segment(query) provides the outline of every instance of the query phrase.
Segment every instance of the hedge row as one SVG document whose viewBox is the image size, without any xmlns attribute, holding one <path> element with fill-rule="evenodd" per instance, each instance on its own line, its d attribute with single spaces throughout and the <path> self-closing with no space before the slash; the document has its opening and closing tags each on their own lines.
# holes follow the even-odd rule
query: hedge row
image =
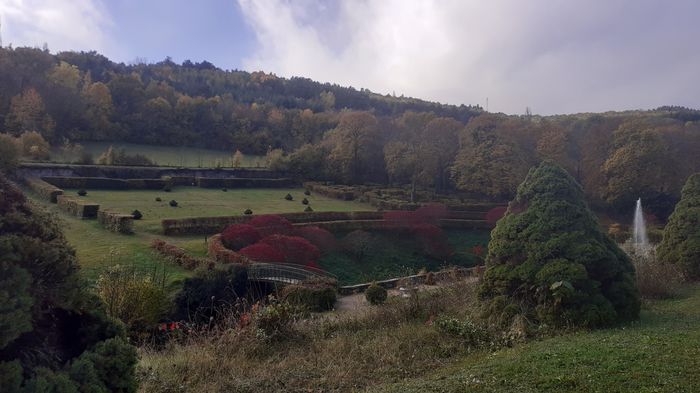
<svg viewBox="0 0 700 393">
<path fill-rule="evenodd" d="M 337 296 L 336 289 L 337 284 L 334 280 L 324 279 L 312 279 L 299 284 L 286 285 L 280 292 L 280 298 L 290 303 L 308 308 L 310 311 L 321 312 L 331 310 L 334 308 Z"/>
<path fill-rule="evenodd" d="M 334 185 L 325 185 L 320 183 L 314 182 L 307 182 L 303 184 L 305 188 L 318 194 L 332 198 L 349 201 L 357 198 L 362 194 L 357 191 L 355 187 L 348 186 Z"/>
<path fill-rule="evenodd" d="M 221 216 L 217 217 L 198 217 L 178 219 L 165 219 L 161 221 L 164 234 L 170 236 L 212 234 L 222 232 L 224 228 L 229 225 L 246 223 L 254 217 L 248 216 Z M 337 221 L 366 220 L 380 220 L 383 216 L 382 212 L 365 211 L 363 212 L 314 212 L 284 213 L 278 215 L 294 223 L 307 223 Z"/>
<path fill-rule="evenodd" d="M 123 190 L 129 188 L 129 184 L 126 180 L 101 177 L 69 177 L 47 176 L 42 178 L 43 180 L 58 187 L 62 188 L 85 189 L 102 189 Z"/>
<path fill-rule="evenodd" d="M 207 258 L 194 257 L 190 255 L 183 249 L 160 239 L 154 239 L 151 244 L 151 247 L 159 253 L 170 260 L 188 270 L 193 270 L 201 266 L 212 267 L 213 262 Z"/>
<path fill-rule="evenodd" d="M 128 189 L 139 189 L 158 190 L 162 189 L 167 186 L 171 186 L 170 180 L 162 179 L 127 179 L 126 181 Z"/>
<path fill-rule="evenodd" d="M 250 262 L 246 257 L 236 252 L 226 248 L 222 243 L 221 236 L 218 234 L 209 238 L 208 243 L 208 248 L 207 253 L 208 257 L 219 263 L 227 263 L 246 264 Z"/>
<path fill-rule="evenodd" d="M 125 234 L 130 234 L 134 233 L 133 226 L 133 216 L 131 215 L 101 210 L 97 212 L 97 220 L 106 229 L 113 232 Z"/>
<path fill-rule="evenodd" d="M 57 197 L 63 194 L 63 190 L 57 187 L 38 178 L 32 177 L 24 179 L 27 186 L 43 198 L 53 203 L 57 203 Z"/>
<path fill-rule="evenodd" d="M 59 207 L 67 212 L 80 218 L 95 218 L 99 210 L 99 204 L 90 203 L 88 202 L 82 201 L 74 197 L 70 197 L 65 195 L 58 195 L 57 198 L 57 202 Z"/>
<path fill-rule="evenodd" d="M 298 185 L 298 182 L 292 179 L 282 178 L 277 179 L 255 178 L 219 178 L 197 177 L 196 182 L 197 186 L 204 188 L 281 188 L 294 187 Z"/>
<path fill-rule="evenodd" d="M 475 267 L 468 268 L 458 267 L 449 268 L 445 270 L 441 270 L 436 272 L 431 272 L 415 275 L 390 279 L 377 282 L 375 283 L 384 288 L 389 289 L 399 286 L 416 286 L 422 284 L 432 285 L 436 282 L 442 281 L 445 282 L 461 280 L 467 277 L 482 277 L 484 270 L 484 266 L 480 265 Z M 364 283 L 349 286 L 345 286 L 338 288 L 338 293 L 342 295 L 347 295 L 360 292 L 364 292 L 372 283 Z"/>
</svg>

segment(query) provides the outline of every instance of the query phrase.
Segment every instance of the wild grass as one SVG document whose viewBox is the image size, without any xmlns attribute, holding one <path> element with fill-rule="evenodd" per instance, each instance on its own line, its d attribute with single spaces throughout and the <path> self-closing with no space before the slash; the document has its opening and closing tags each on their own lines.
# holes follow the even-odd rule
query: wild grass
<svg viewBox="0 0 700 393">
<path fill-rule="evenodd" d="M 226 151 L 187 147 L 152 145 L 138 144 L 119 142 L 81 142 L 84 151 L 90 153 L 95 161 L 105 151 L 111 146 L 117 149 L 124 148 L 127 154 L 142 154 L 160 166 L 193 167 L 215 167 L 219 164 L 224 167 L 232 167 L 232 160 L 235 150 Z M 73 151 L 66 152 L 59 147 L 54 147 L 51 153 L 51 162 L 72 163 L 81 158 Z M 264 167 L 266 164 L 264 156 L 248 155 L 244 154 L 241 163 L 241 167 Z"/>
<path fill-rule="evenodd" d="M 407 378 L 419 376 L 450 363 L 460 354 L 466 354 L 468 349 L 460 339 L 440 334 L 430 322 L 435 314 L 462 316 L 469 312 L 475 296 L 473 284 L 462 283 L 457 285 L 422 294 L 418 299 L 409 300 L 394 298 L 385 305 L 368 307 L 364 311 L 323 314 L 296 323 L 292 334 L 284 340 L 274 342 L 257 340 L 238 329 L 197 334 L 180 343 L 174 342 L 162 350 L 142 349 L 139 370 L 142 392 L 192 391 L 225 391 L 248 392 L 287 391 L 345 391 L 364 390 L 378 383 L 397 382 Z"/>
</svg>

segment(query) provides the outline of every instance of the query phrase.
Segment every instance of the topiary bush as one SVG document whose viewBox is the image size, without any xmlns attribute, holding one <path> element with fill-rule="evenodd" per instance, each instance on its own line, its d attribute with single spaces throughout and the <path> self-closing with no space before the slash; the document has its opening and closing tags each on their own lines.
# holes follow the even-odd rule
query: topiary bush
<svg viewBox="0 0 700 393">
<path fill-rule="evenodd" d="M 383 287 L 373 282 L 365 291 L 365 298 L 370 304 L 375 305 L 381 304 L 385 302 L 388 296 L 387 290 Z"/>
<path fill-rule="evenodd" d="M 309 204 L 309 202 L 307 198 L 303 198 L 302 202 L 301 200 L 302 204 L 307 205 Z"/>
<path fill-rule="evenodd" d="M 657 255 L 660 262 L 673 264 L 679 267 L 688 280 L 700 280 L 700 173 L 696 173 L 688 178 L 682 190 L 681 199 L 676 206 L 663 232 L 663 238 L 657 250 Z"/>
<path fill-rule="evenodd" d="M 172 207 L 176 207 L 178 206 L 178 202 L 174 200 L 171 200 L 170 199 L 169 204 Z"/>
<path fill-rule="evenodd" d="M 304 192 L 304 195 L 309 196 L 311 195 L 311 191 L 308 189 L 307 188 Z"/>
<path fill-rule="evenodd" d="M 246 209 L 244 212 L 245 215 L 252 215 L 253 213 L 254 212 L 250 209 Z"/>
<path fill-rule="evenodd" d="M 315 211 L 310 207 L 312 206 L 306 206 L 306 209 L 305 207 L 304 212 L 311 212 Z"/>
<path fill-rule="evenodd" d="M 228 191 L 227 188 L 222 188 L 223 193 L 224 192 L 227 192 Z"/>
<path fill-rule="evenodd" d="M 156 197 L 155 200 L 157 202 L 161 202 L 162 200 L 162 198 L 160 197 Z"/>
<path fill-rule="evenodd" d="M 285 286 L 280 293 L 280 298 L 288 303 L 304 307 L 311 311 L 319 312 L 333 310 L 337 296 L 335 287 L 336 283 L 333 281 L 319 279 L 302 283 L 303 284 Z"/>
<path fill-rule="evenodd" d="M 83 189 L 81 189 L 77 191 L 77 194 L 80 196 L 85 196 L 87 195 L 87 191 Z"/>
<path fill-rule="evenodd" d="M 492 232 L 486 260 L 486 269 L 479 293 L 484 300 L 490 317 L 503 324 L 510 324 L 513 317 L 522 312 L 529 318 L 540 323 L 558 326 L 601 326 L 638 318 L 640 304 L 639 295 L 634 283 L 634 269 L 627 255 L 607 236 L 601 232 L 597 221 L 585 203 L 582 189 L 567 172 L 552 162 L 544 162 L 531 170 L 521 185 L 514 200 L 510 203 L 506 214 Z"/>
<path fill-rule="evenodd" d="M 288 193 L 288 194 L 283 198 L 288 201 L 292 201 L 293 200 L 293 196 L 292 195 Z"/>
<path fill-rule="evenodd" d="M 33 210 L 19 190 L 0 175 L 0 390 L 4 392 L 75 392 L 84 391 L 105 392 L 109 391 L 136 392 L 137 386 L 134 374 L 137 358 L 135 348 L 127 343 L 124 329 L 107 316 L 102 303 L 82 281 L 74 250 L 69 247 L 57 224 L 48 214 Z"/>
<path fill-rule="evenodd" d="M 143 216 L 143 214 L 138 210 L 134 210 L 132 213 L 134 220 L 140 220 Z"/>
<path fill-rule="evenodd" d="M 250 245 L 255 243 L 261 239 L 261 235 L 257 229 L 251 225 L 245 224 L 235 224 L 226 227 L 222 233 L 221 238 L 224 246 L 232 250 L 239 250 Z"/>
</svg>

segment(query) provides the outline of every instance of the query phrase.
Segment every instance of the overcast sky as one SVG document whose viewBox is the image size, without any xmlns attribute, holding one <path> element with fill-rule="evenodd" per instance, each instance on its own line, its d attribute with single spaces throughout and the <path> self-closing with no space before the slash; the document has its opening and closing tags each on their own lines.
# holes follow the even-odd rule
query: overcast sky
<svg viewBox="0 0 700 393">
<path fill-rule="evenodd" d="M 170 56 L 177 62 L 207 60 L 224 69 L 261 70 L 283 76 L 302 76 L 325 82 L 368 88 L 376 92 L 402 94 L 446 103 L 486 105 L 487 96 L 490 111 L 520 114 L 529 106 L 534 113 L 545 114 L 652 108 L 664 105 L 700 106 L 700 1 L 686 0 L 508 0 L 424 0 L 366 0 L 328 1 L 307 0 L 0 0 L 0 16 L 3 45 L 40 46 L 46 43 L 53 52 L 63 50 L 96 50 L 117 61 L 129 62 L 139 58 L 154 62 Z"/>
</svg>

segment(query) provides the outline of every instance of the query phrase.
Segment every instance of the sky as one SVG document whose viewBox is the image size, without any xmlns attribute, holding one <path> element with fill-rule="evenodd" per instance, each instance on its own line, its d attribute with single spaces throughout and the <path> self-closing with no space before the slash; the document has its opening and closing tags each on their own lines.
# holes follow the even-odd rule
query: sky
<svg viewBox="0 0 700 393">
<path fill-rule="evenodd" d="M 667 104 L 700 108 L 700 22 L 700 1 L 687 0 L 335 0 L 0 0 L 2 45 L 41 46 L 46 43 L 52 52 L 67 50 L 95 50 L 118 62 L 159 61 L 169 56 L 176 62 L 206 60 L 221 68 L 271 72 L 284 77 L 301 76 L 324 82 L 454 104 L 478 104 L 493 112 L 523 114 L 528 106 L 535 114 L 552 114 L 653 108 Z"/>
</svg>

